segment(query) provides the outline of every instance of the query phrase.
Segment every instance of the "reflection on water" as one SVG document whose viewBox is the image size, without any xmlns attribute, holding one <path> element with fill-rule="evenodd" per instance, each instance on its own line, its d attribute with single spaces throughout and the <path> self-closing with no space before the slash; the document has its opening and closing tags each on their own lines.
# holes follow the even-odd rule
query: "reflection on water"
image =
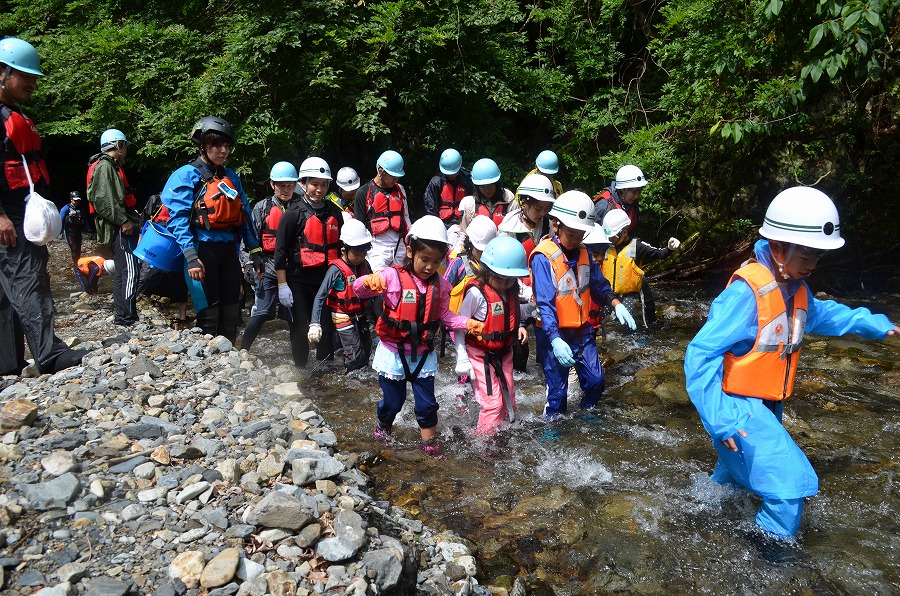
<svg viewBox="0 0 900 596">
<path fill-rule="evenodd" d="M 440 432 L 448 457 L 441 462 L 425 458 L 416 448 L 418 436 L 410 398 L 395 425 L 399 443 L 387 450 L 370 438 L 379 394 L 376 376 L 370 369 L 348 375 L 331 363 L 309 374 L 301 384 L 324 412 L 346 448 L 378 453 L 367 470 L 374 476 L 377 497 L 390 500 L 437 529 L 453 529 L 476 544 L 485 582 L 510 586 L 515 575 L 528 575 L 530 593 L 582 595 L 614 591 L 726 593 L 900 593 L 900 464 L 896 455 L 900 437 L 900 372 L 897 340 L 868 342 L 852 336 L 838 339 L 807 337 L 795 395 L 785 406 L 785 424 L 820 475 L 820 494 L 808 500 L 799 542 L 792 544 L 769 544 L 754 532 L 753 517 L 760 501 L 745 491 L 718 485 L 709 479 L 716 455 L 684 390 L 683 357 L 685 347 L 705 319 L 710 299 L 685 286 L 658 286 L 657 306 L 667 308 L 664 327 L 649 333 L 625 334 L 613 322 L 601 351 L 607 363 L 607 390 L 601 405 L 591 412 L 572 411 L 549 428 L 540 417 L 545 395 L 542 375 L 532 359 L 528 373 L 515 375 L 520 416 L 495 442 L 469 436 L 477 412 L 458 409 L 451 356 L 443 360 L 437 384 L 441 415 Z M 252 350 L 272 366 L 290 362 L 287 327 L 281 322 L 269 323 Z M 895 294 L 869 298 L 874 309 L 900 320 L 900 301 Z M 573 392 L 569 406 L 578 405 Z"/>
</svg>

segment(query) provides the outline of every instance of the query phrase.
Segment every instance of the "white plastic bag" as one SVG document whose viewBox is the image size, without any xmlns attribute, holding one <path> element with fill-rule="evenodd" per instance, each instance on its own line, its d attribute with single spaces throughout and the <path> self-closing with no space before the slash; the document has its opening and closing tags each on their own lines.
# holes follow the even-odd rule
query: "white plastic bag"
<svg viewBox="0 0 900 596">
<path fill-rule="evenodd" d="M 23 155 L 22 161 L 29 184 L 30 192 L 26 199 L 26 206 L 23 225 L 26 239 L 34 244 L 42 246 L 57 238 L 62 230 L 62 221 L 55 204 L 35 192 L 28 165 Z"/>
</svg>

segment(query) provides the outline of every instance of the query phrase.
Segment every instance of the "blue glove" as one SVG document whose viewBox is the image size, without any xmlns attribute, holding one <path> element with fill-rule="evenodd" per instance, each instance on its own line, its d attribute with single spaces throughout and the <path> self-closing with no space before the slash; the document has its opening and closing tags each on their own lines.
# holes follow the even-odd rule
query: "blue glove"
<svg viewBox="0 0 900 596">
<path fill-rule="evenodd" d="M 614 310 L 616 318 L 621 325 L 629 327 L 632 331 L 636 330 L 636 324 L 634 319 L 625 305 L 621 303 L 619 303 Z"/>
<path fill-rule="evenodd" d="M 279 301 L 283 306 L 288 308 L 292 307 L 293 303 L 293 297 L 292 292 L 289 287 L 287 283 L 280 283 L 278 286 L 278 295 Z"/>
<path fill-rule="evenodd" d="M 560 364 L 565 367 L 573 367 L 576 363 L 571 347 L 562 338 L 558 337 L 551 341 L 554 355 Z"/>
</svg>

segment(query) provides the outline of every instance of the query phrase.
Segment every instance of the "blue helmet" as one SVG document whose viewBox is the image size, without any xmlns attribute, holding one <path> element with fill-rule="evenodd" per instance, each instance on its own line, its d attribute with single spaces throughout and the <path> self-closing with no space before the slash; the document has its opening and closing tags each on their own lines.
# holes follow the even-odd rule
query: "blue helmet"
<svg viewBox="0 0 900 596">
<path fill-rule="evenodd" d="M 299 178 L 297 170 L 294 165 L 286 161 L 281 161 L 272 166 L 270 173 L 270 180 L 274 182 L 296 182 Z"/>
<path fill-rule="evenodd" d="M 492 159 L 486 158 L 482 158 L 475 162 L 472 169 L 472 180 L 475 185 L 485 185 L 495 183 L 500 180 L 501 174 L 500 169 Z"/>
<path fill-rule="evenodd" d="M 489 242 L 482 253 L 480 263 L 499 275 L 510 277 L 524 277 L 530 274 L 527 264 L 527 259 L 524 247 L 519 241 L 512 237 L 506 236 L 497 236 Z"/>
<path fill-rule="evenodd" d="M 540 173 L 553 175 L 559 172 L 559 160 L 557 155 L 551 150 L 543 150 L 537 157 L 535 162 L 537 168 Z"/>
<path fill-rule="evenodd" d="M 377 161 L 377 165 L 390 175 L 398 178 L 405 175 L 404 166 L 404 161 L 401 155 L 397 152 L 393 150 L 387 150 L 381 154 Z"/>
<path fill-rule="evenodd" d="M 126 137 L 123 132 L 117 129 L 108 129 L 101 134 L 100 139 L 100 147 L 101 151 L 107 151 L 118 147 L 119 141 L 128 144 Z"/>
<path fill-rule="evenodd" d="M 39 69 L 40 63 L 39 55 L 36 50 L 30 43 L 18 38 L 9 37 L 0 40 L 0 63 L 22 72 L 40 76 L 45 76 Z"/>
<path fill-rule="evenodd" d="M 452 175 L 457 173 L 460 169 L 462 165 L 462 156 L 458 151 L 452 148 L 449 148 L 442 152 L 439 162 L 439 168 L 442 173 L 446 175 Z"/>
</svg>

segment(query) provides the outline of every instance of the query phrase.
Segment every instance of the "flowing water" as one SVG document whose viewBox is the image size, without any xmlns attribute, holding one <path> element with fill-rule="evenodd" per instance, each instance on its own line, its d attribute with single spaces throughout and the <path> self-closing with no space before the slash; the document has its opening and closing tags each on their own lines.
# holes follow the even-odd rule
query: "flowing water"
<svg viewBox="0 0 900 596">
<path fill-rule="evenodd" d="M 366 468 L 375 480 L 375 493 L 437 529 L 452 529 L 476 545 L 484 582 L 510 586 L 515 575 L 527 576 L 529 593 L 582 595 L 619 591 L 635 592 L 900 594 L 900 373 L 897 339 L 874 343 L 855 337 L 807 337 L 794 397 L 785 406 L 785 424 L 820 476 L 820 494 L 808 499 L 799 541 L 783 544 L 766 540 L 754 531 L 753 517 L 760 500 L 745 491 L 720 486 L 709 479 L 716 455 L 684 390 L 683 355 L 686 346 L 705 319 L 713 292 L 694 285 L 657 286 L 657 306 L 667 310 L 662 329 L 626 334 L 613 322 L 601 350 L 606 363 L 607 389 L 600 406 L 591 412 L 577 411 L 578 395 L 570 389 L 570 414 L 548 427 L 539 416 L 544 402 L 543 376 L 532 358 L 527 373 L 516 376 L 519 419 L 494 441 L 473 439 L 469 432 L 476 412 L 460 413 L 450 351 L 442 363 L 437 385 L 441 410 L 440 434 L 448 457 L 440 462 L 426 458 L 415 448 L 418 435 L 410 398 L 395 426 L 398 444 L 388 449 L 373 442 L 371 432 L 380 390 L 371 369 L 348 374 L 331 362 L 303 375 L 301 385 L 319 405 L 346 448 L 371 453 Z M 252 350 L 272 367 L 291 362 L 284 324 L 269 323 Z M 900 321 L 900 298 L 895 293 L 866 297 L 867 305 Z"/>
</svg>

